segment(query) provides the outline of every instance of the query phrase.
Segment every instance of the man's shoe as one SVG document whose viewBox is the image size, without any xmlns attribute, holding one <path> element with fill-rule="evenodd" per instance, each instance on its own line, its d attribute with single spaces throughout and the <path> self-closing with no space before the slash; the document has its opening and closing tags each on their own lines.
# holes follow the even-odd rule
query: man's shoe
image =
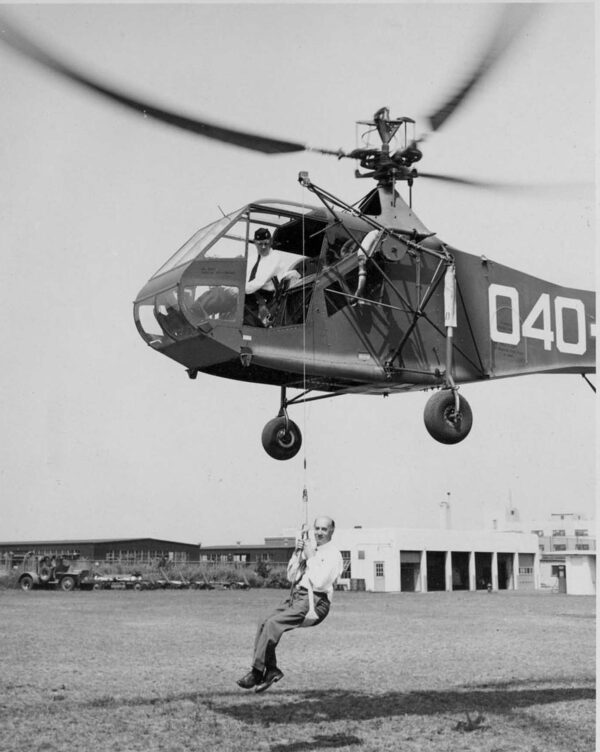
<svg viewBox="0 0 600 752">
<path fill-rule="evenodd" d="M 263 692 L 267 689 L 274 683 L 280 680 L 284 675 L 282 671 L 277 668 L 272 669 L 268 669 L 262 681 L 255 686 L 255 692 L 259 693 Z"/>
<path fill-rule="evenodd" d="M 263 674 L 256 669 L 252 669 L 251 671 L 237 681 L 237 684 L 242 688 L 246 689 L 250 689 L 260 684 L 263 680 Z"/>
</svg>

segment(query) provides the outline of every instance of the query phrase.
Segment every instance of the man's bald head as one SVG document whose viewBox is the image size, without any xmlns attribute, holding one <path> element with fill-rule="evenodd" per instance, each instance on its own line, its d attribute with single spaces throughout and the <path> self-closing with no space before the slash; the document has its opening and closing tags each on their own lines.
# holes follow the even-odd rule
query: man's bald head
<svg viewBox="0 0 600 752">
<path fill-rule="evenodd" d="M 335 523 L 333 519 L 327 516 L 320 516 L 314 520 L 314 529 L 317 545 L 323 545 L 331 540 L 335 527 Z"/>
</svg>

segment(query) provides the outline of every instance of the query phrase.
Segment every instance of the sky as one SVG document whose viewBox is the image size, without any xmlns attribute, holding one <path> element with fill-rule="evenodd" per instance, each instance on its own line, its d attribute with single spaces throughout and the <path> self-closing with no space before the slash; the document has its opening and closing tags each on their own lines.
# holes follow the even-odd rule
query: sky
<svg viewBox="0 0 600 752">
<path fill-rule="evenodd" d="M 463 443 L 445 447 L 429 437 L 422 420 L 428 392 L 388 397 L 347 396 L 289 409 L 305 436 L 301 452 L 287 463 L 271 459 L 261 447 L 261 430 L 279 408 L 279 388 L 244 384 L 201 374 L 192 382 L 183 367 L 149 348 L 135 330 L 131 303 L 146 281 L 197 229 L 252 200 L 269 197 L 314 203 L 297 182 L 298 171 L 307 170 L 313 182 L 352 204 L 373 187 L 354 179 L 354 162 L 308 153 L 266 156 L 200 138 L 150 121 L 106 102 L 0 47 L 0 161 L 1 339 L 0 540 L 150 537 L 201 544 L 255 543 L 302 525 L 305 515 L 331 514 L 339 526 L 438 527 L 441 501 L 450 500 L 454 528 L 481 529 L 513 504 L 525 520 L 566 512 L 595 515 L 595 395 L 580 376 L 531 376 L 462 386 L 475 416 L 472 431 Z M 484 3 L 357 3 L 338 4 L 252 3 L 2 5 L 1 14 L 87 71 L 154 103 L 239 128 L 331 149 L 356 147 L 356 121 L 368 119 L 380 106 L 417 120 L 417 132 L 426 131 L 425 117 L 453 90 L 484 45 L 500 6 Z M 469 101 L 424 146 L 423 170 L 487 179 L 565 184 L 562 192 L 499 193 L 422 180 L 415 185 L 412 206 L 424 223 L 450 245 L 560 284 L 592 290 L 595 282 L 594 3 L 540 4 L 536 20 Z"/>
</svg>

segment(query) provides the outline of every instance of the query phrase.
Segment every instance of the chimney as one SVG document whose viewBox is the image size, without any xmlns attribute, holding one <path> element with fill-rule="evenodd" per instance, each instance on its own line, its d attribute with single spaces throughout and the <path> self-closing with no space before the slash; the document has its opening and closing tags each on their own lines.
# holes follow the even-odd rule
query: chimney
<svg viewBox="0 0 600 752">
<path fill-rule="evenodd" d="M 439 507 L 440 505 L 440 525 L 442 529 L 451 529 L 451 512 L 450 505 L 449 501 L 441 501 Z"/>
</svg>

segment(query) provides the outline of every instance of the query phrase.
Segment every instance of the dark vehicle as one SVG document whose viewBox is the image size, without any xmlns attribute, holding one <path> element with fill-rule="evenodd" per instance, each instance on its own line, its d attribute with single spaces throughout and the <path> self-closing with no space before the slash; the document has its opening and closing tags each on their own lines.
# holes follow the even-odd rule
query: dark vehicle
<svg viewBox="0 0 600 752">
<path fill-rule="evenodd" d="M 37 588 L 49 588 L 58 589 L 68 592 L 78 588 L 86 587 L 89 569 L 76 568 L 66 559 L 62 557 L 29 554 L 25 558 L 23 563 L 25 571 L 19 576 L 18 585 L 22 590 L 27 591 Z"/>
</svg>

